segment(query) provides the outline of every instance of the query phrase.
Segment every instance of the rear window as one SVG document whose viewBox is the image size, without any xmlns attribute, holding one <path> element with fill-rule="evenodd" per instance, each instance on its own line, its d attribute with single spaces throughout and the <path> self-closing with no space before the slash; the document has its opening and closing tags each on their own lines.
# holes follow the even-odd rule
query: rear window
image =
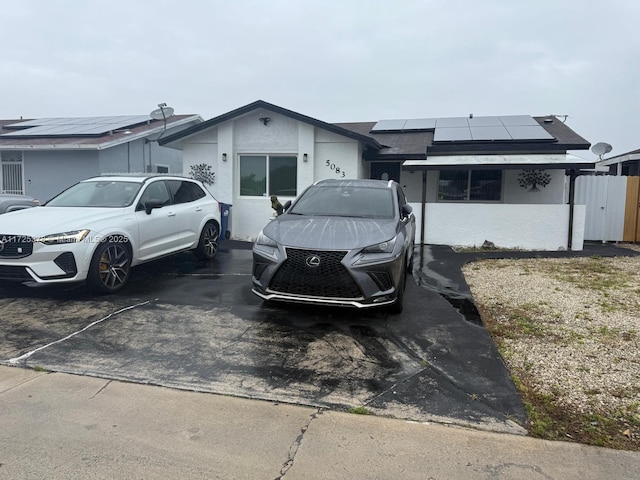
<svg viewBox="0 0 640 480">
<path fill-rule="evenodd" d="M 319 185 L 311 187 L 304 192 L 288 213 L 301 215 L 335 216 L 365 218 L 394 218 L 394 201 L 391 188 L 382 188 L 351 186 L 340 187 Z"/>
</svg>

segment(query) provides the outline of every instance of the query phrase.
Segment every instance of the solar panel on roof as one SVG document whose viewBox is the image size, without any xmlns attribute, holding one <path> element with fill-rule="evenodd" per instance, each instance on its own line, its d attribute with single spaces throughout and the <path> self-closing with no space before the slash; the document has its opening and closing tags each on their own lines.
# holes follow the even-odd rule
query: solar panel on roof
<svg viewBox="0 0 640 480">
<path fill-rule="evenodd" d="M 438 118 L 436 121 L 436 128 L 445 127 L 468 127 L 469 123 L 468 125 L 467 117 L 451 117 L 449 118 Z"/>
<path fill-rule="evenodd" d="M 47 124 L 49 125 L 38 126 L 32 127 L 25 130 L 20 130 L 14 134 L 18 135 L 48 135 L 67 134 L 64 132 L 77 128 L 73 125 L 63 125 Z"/>
<path fill-rule="evenodd" d="M 499 117 L 495 116 L 482 116 L 478 117 L 469 117 L 467 120 L 469 126 L 480 126 L 491 127 L 493 126 L 498 127 L 502 127 L 503 125 Z"/>
<path fill-rule="evenodd" d="M 435 131 L 434 136 L 434 141 L 468 141 L 472 140 L 471 133 L 469 127 L 455 127 L 441 128 L 437 127 Z"/>
<path fill-rule="evenodd" d="M 372 132 L 383 132 L 388 131 L 401 132 L 428 130 L 435 129 L 433 142 L 491 141 L 554 140 L 553 136 L 548 133 L 535 119 L 528 115 L 507 115 L 499 116 L 459 117 L 388 120 L 381 120 L 373 127 Z"/>
<path fill-rule="evenodd" d="M 25 121 L 5 126 L 17 129 L 17 131 L 3 134 L 3 136 L 64 136 L 87 135 L 100 135 L 114 130 L 131 127 L 139 124 L 151 121 L 151 117 L 147 115 L 129 116 L 87 117 L 63 118 L 49 118 Z"/>
<path fill-rule="evenodd" d="M 504 126 L 470 126 L 471 135 L 473 140 L 512 140 L 512 137 Z"/>
<path fill-rule="evenodd" d="M 506 126 L 516 125 L 517 126 L 522 126 L 529 125 L 533 126 L 540 125 L 531 116 L 527 115 L 512 115 L 508 116 L 499 116 L 500 121 Z"/>
<path fill-rule="evenodd" d="M 511 136 L 515 140 L 551 140 L 555 138 L 547 132 L 543 127 L 538 124 L 535 126 L 530 125 L 522 126 L 508 126 L 506 127 Z"/>
<path fill-rule="evenodd" d="M 381 120 L 377 122 L 374 126 L 371 131 L 400 131 L 404 128 L 404 124 L 408 121 L 403 119 L 404 120 Z"/>
<path fill-rule="evenodd" d="M 425 130 L 434 129 L 436 125 L 436 118 L 425 118 L 423 119 L 411 119 L 407 120 L 403 130 Z"/>
</svg>

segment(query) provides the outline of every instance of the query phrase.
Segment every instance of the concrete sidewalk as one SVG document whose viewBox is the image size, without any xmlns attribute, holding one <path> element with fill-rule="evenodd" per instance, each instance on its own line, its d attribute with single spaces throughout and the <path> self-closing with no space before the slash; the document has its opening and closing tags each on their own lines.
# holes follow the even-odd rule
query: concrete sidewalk
<svg viewBox="0 0 640 480">
<path fill-rule="evenodd" d="M 437 424 L 424 424 L 275 403 L 55 373 L 46 373 L 0 366 L 0 479 L 103 479 L 107 478 L 218 479 L 516 479 L 638 479 L 640 475 L 640 453 L 625 452 L 561 442 L 551 442 Z"/>
</svg>

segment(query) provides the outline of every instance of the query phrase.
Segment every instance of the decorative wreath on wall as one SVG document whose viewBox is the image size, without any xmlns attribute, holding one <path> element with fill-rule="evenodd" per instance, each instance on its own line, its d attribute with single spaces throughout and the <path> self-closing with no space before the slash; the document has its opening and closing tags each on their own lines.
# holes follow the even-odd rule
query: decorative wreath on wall
<svg viewBox="0 0 640 480">
<path fill-rule="evenodd" d="M 532 192 L 540 191 L 538 187 L 546 187 L 550 183 L 551 179 L 551 175 L 544 170 L 540 169 L 524 169 L 519 175 L 518 180 L 520 187 L 527 189 Z"/>
<path fill-rule="evenodd" d="M 190 177 L 203 183 L 206 185 L 212 185 L 215 180 L 215 173 L 211 170 L 211 166 L 205 163 L 193 165 L 190 166 Z"/>
</svg>

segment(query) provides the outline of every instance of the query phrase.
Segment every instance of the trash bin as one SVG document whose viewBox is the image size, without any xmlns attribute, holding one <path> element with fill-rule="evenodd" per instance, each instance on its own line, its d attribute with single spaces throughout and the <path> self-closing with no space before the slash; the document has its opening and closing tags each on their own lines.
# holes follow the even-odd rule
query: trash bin
<svg viewBox="0 0 640 480">
<path fill-rule="evenodd" d="M 220 208 L 221 220 L 221 228 L 220 239 L 230 239 L 231 223 L 231 210 L 232 204 L 219 203 Z"/>
</svg>

